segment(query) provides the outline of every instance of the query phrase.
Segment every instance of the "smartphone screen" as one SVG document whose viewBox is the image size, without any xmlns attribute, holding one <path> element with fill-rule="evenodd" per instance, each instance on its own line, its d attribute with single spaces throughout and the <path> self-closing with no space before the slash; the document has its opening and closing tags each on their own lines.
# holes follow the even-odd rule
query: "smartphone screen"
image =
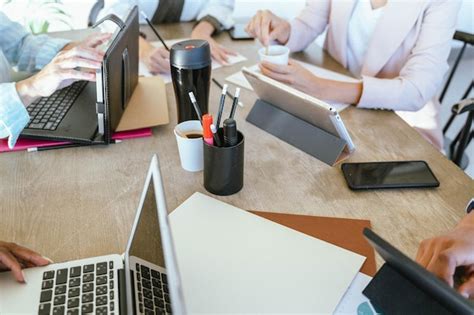
<svg viewBox="0 0 474 315">
<path fill-rule="evenodd" d="M 425 161 L 403 161 L 401 162 L 382 162 L 360 163 L 344 163 L 341 167 L 346 180 L 351 189 L 370 189 L 393 188 L 411 188 L 438 187 L 440 184 Z"/>
</svg>

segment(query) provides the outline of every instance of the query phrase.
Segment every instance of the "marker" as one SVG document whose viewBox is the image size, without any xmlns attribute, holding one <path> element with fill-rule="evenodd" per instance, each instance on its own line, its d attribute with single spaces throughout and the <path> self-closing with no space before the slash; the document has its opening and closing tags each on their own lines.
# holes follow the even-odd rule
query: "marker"
<svg viewBox="0 0 474 315">
<path fill-rule="evenodd" d="M 203 138 L 206 143 L 210 145 L 214 145 L 213 134 L 211 129 L 212 121 L 213 123 L 213 118 L 211 115 L 207 114 L 206 114 L 202 116 L 203 137 Z"/>
<path fill-rule="evenodd" d="M 231 113 L 229 117 L 230 118 L 234 118 L 234 115 L 236 110 L 236 106 L 238 102 L 240 94 L 240 88 L 237 88 L 236 90 L 235 97 L 234 97 L 232 106 Z"/>
<path fill-rule="evenodd" d="M 211 123 L 210 128 L 213 134 L 214 140 L 215 141 L 217 146 L 219 147 L 221 146 L 221 142 L 218 134 L 217 133 L 217 129 L 215 125 Z"/>
<path fill-rule="evenodd" d="M 234 146 L 238 143 L 238 139 L 237 128 L 235 120 L 231 118 L 229 118 L 224 121 L 223 125 L 224 141 L 225 146 L 230 147 L 230 146 Z"/>
<path fill-rule="evenodd" d="M 140 14 L 143 16 L 147 23 L 158 38 L 161 42 L 167 51 L 169 51 L 169 47 L 168 47 L 163 39 L 159 34 L 155 27 L 152 24 L 145 13 L 142 11 L 140 11 Z"/>
<path fill-rule="evenodd" d="M 225 83 L 222 89 L 222 93 L 221 96 L 220 101 L 216 125 L 217 128 L 220 128 L 220 123 L 225 103 L 225 99 L 228 85 L 226 84 Z"/>
<path fill-rule="evenodd" d="M 197 103 L 194 95 L 193 92 L 189 92 L 189 96 L 192 103 L 194 107 L 196 113 L 202 125 L 202 114 L 199 107 Z"/>
</svg>

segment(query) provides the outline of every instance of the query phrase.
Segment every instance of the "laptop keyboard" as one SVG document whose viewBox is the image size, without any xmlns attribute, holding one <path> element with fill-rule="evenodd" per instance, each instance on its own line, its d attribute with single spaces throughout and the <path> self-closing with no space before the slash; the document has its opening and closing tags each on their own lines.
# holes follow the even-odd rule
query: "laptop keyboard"
<svg viewBox="0 0 474 315">
<path fill-rule="evenodd" d="M 171 314 L 172 312 L 170 301 L 167 279 L 166 274 L 149 268 L 149 267 L 136 263 L 136 276 L 137 284 L 139 312 L 146 315 L 151 314 L 159 315 L 160 314 Z"/>
<path fill-rule="evenodd" d="M 30 116 L 30 120 L 26 128 L 33 129 L 51 130 L 52 131 L 56 130 L 70 108 L 86 85 L 88 81 L 78 81 L 69 86 L 55 92 L 50 96 L 41 98 L 31 104 L 26 108 Z"/>
<path fill-rule="evenodd" d="M 83 314 L 93 313 L 96 314 L 114 314 L 115 299 L 117 294 L 114 289 L 114 282 L 116 275 L 114 275 L 113 262 L 109 261 L 55 270 L 47 271 L 43 272 L 43 277 L 38 315 Z"/>
</svg>

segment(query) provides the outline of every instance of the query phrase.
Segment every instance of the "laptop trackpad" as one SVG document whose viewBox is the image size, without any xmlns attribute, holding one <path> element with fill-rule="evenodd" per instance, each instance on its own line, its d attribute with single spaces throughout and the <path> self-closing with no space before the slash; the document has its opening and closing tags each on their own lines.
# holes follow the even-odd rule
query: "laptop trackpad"
<svg viewBox="0 0 474 315">
<path fill-rule="evenodd" d="M 44 267 L 37 268 L 24 269 L 25 278 L 27 279 L 28 283 L 18 283 L 10 272 L 4 272 L 0 273 L 0 314 L 10 314 L 14 313 L 29 314 L 33 314 L 38 313 L 39 298 L 41 290 L 42 276 Z"/>
</svg>

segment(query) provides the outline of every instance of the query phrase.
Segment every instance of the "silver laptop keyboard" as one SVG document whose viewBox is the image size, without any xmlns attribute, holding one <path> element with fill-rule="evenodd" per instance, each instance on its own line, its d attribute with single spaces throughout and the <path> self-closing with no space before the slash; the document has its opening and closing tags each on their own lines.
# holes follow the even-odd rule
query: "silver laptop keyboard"
<svg viewBox="0 0 474 315">
<path fill-rule="evenodd" d="M 115 299 L 117 295 L 114 289 L 114 281 L 118 275 L 114 275 L 113 262 L 109 261 L 55 270 L 47 271 L 43 272 L 43 278 L 41 290 L 39 310 L 38 315 L 83 314 L 93 313 L 96 314 L 114 314 Z"/>
<path fill-rule="evenodd" d="M 166 274 L 149 268 L 149 267 L 136 263 L 135 270 L 138 292 L 138 300 L 139 312 L 146 315 L 151 314 L 159 315 L 162 314 L 171 314 L 172 312 L 170 301 L 167 278 Z"/>
</svg>

